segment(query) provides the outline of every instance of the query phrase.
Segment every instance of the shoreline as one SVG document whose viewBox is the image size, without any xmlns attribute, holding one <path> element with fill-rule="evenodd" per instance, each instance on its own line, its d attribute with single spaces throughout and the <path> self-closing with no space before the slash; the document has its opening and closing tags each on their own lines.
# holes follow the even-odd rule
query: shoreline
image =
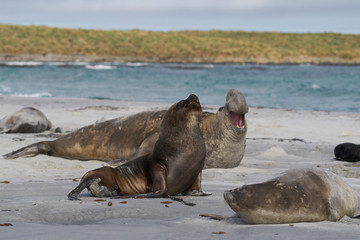
<svg viewBox="0 0 360 240">
<path fill-rule="evenodd" d="M 97 104 L 104 105 L 100 103 L 115 105 L 126 105 L 128 106 L 132 104 L 136 106 L 144 106 L 149 107 L 152 105 L 158 105 L 163 107 L 172 105 L 171 103 L 165 102 L 150 102 L 138 101 L 122 99 L 100 98 L 85 98 L 63 97 L 50 97 L 28 96 L 4 95 L 0 95 L 0 103 L 2 99 L 3 100 L 7 101 L 9 100 L 15 103 L 28 102 L 35 104 L 38 102 L 47 102 L 51 103 L 62 102 L 67 103 L 65 102 L 80 104 L 90 103 L 95 105 Z M 333 111 L 323 110 L 301 109 L 281 108 L 273 107 L 255 106 L 249 105 L 249 108 L 261 110 L 261 109 L 272 110 L 278 110 L 288 112 L 294 111 L 301 112 L 315 112 L 327 114 L 331 113 L 348 114 L 360 114 L 360 112 L 350 111 Z M 206 104 L 201 104 L 204 111 L 212 110 L 216 110 L 223 105 L 221 104 L 208 104 L 204 103 Z"/>
<path fill-rule="evenodd" d="M 82 62 L 97 63 L 101 62 L 108 63 L 135 63 L 139 62 L 144 63 L 155 63 L 164 64 L 168 63 L 189 64 L 246 64 L 269 65 L 302 65 L 306 64 L 315 65 L 327 65 L 334 66 L 338 65 L 351 66 L 360 66 L 360 61 L 349 61 L 338 58 L 311 58 L 307 59 L 301 58 L 299 59 L 295 58 L 276 62 L 261 58 L 257 59 L 231 58 L 203 58 L 199 57 L 179 58 L 164 58 L 152 56 L 146 57 L 134 57 L 130 56 L 126 57 L 122 56 L 88 56 L 72 54 L 73 55 L 51 54 L 6 54 L 0 53 L 0 62 L 22 61 L 25 62 L 35 61 L 42 62 Z"/>
</svg>

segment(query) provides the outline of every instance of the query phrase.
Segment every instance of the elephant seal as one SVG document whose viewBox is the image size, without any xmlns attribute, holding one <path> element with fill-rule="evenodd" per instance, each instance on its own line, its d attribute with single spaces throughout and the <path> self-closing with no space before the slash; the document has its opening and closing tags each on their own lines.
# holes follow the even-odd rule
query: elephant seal
<svg viewBox="0 0 360 240">
<path fill-rule="evenodd" d="M 4 117 L 0 122 L 0 133 L 38 133 L 47 130 L 51 129 L 52 125 L 51 123 L 41 111 L 32 107 L 25 107 L 9 116 Z"/>
<path fill-rule="evenodd" d="M 334 150 L 334 152 L 336 160 L 352 162 L 355 162 L 360 161 L 360 145 L 355 144 L 351 143 L 343 143 L 338 145 L 337 145 Z"/>
<path fill-rule="evenodd" d="M 246 222 L 252 224 L 266 224 L 323 221 L 338 221 L 345 215 L 352 217 L 358 207 L 358 200 L 356 195 L 350 186 L 344 182 L 341 178 L 334 174 L 318 168 L 310 168 L 308 169 L 296 169 L 287 171 L 282 175 L 266 182 L 252 185 L 245 185 L 239 188 L 224 192 L 224 196 L 225 200 L 234 211 Z"/>
<path fill-rule="evenodd" d="M 116 160 L 121 163 L 151 153 L 159 136 L 161 121 L 166 111 L 150 111 L 136 114 L 124 119 L 117 118 L 85 127 L 71 133 L 53 141 L 45 141 L 32 144 L 5 155 L 4 158 L 11 159 L 23 156 L 33 156 L 39 154 L 43 154 L 70 159 L 88 160 L 95 159 L 106 161 Z M 245 115 L 248 111 L 248 107 L 244 95 L 234 88 L 227 93 L 225 106 L 220 108 L 216 113 L 203 112 L 200 118 L 200 127 L 204 136 L 206 147 L 206 157 L 205 168 L 230 168 L 238 166 L 242 159 L 245 151 L 247 127 Z"/>
<path fill-rule="evenodd" d="M 153 152 L 135 159 L 115 168 L 109 167 L 104 167 L 87 172 L 82 178 L 80 184 L 72 191 L 68 195 L 68 199 L 77 199 L 77 197 L 83 189 L 87 188 L 93 196 L 98 197 L 125 196 L 143 194 L 142 197 L 161 197 L 165 196 L 176 195 L 185 191 L 201 191 L 201 172 L 204 165 L 206 153 L 204 140 L 199 125 L 199 117 L 202 111 L 199 100 L 196 95 L 191 95 L 185 100 L 183 100 L 171 106 L 164 116 L 161 124 L 159 137 L 154 146 Z"/>
</svg>

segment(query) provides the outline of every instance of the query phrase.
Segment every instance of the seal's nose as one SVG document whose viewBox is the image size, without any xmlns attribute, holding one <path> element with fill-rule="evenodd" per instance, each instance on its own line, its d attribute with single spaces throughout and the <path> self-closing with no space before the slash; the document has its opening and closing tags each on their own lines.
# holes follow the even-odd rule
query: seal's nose
<svg viewBox="0 0 360 240">
<path fill-rule="evenodd" d="M 188 98 L 186 100 L 186 104 L 187 106 L 193 104 L 193 103 L 197 103 L 200 104 L 200 102 L 198 98 L 195 94 L 190 94 Z"/>
<path fill-rule="evenodd" d="M 233 195 L 231 190 L 226 190 L 225 192 L 224 190 L 223 196 L 226 202 L 228 202 L 228 203 L 233 201 L 234 200 Z"/>
</svg>

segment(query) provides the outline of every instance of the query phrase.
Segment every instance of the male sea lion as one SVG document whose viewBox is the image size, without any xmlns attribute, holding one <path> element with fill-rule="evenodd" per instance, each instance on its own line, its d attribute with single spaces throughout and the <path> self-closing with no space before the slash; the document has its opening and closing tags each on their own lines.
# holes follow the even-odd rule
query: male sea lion
<svg viewBox="0 0 360 240">
<path fill-rule="evenodd" d="M 351 143 L 343 143 L 338 145 L 337 145 L 334 150 L 335 158 L 338 160 L 342 161 L 355 162 L 360 161 L 360 145 L 355 144 Z"/>
<path fill-rule="evenodd" d="M 52 127 L 51 123 L 42 112 L 32 107 L 25 107 L 9 116 L 4 117 L 0 122 L 0 133 L 38 133 L 43 131 L 48 130 Z"/>
<path fill-rule="evenodd" d="M 25 156 L 43 154 L 71 159 L 75 159 L 86 160 L 95 159 L 107 161 L 118 160 L 119 162 L 129 160 L 151 153 L 155 143 L 159 135 L 161 121 L 166 111 L 150 111 L 136 114 L 124 119 L 117 118 L 82 128 L 74 132 L 53 141 L 49 141 L 39 142 L 25 147 L 3 156 L 9 159 Z M 248 111 L 248 107 L 244 95 L 235 89 L 230 89 L 226 97 L 226 102 L 225 106 L 219 109 L 216 114 L 207 112 L 203 112 L 200 118 L 200 127 L 204 136 L 206 147 L 206 157 L 205 168 L 230 168 L 238 166 L 243 157 L 245 150 L 247 126 L 245 119 L 245 115 Z"/>
<path fill-rule="evenodd" d="M 191 95 L 185 100 L 183 100 L 171 106 L 164 116 L 161 124 L 159 137 L 154 146 L 153 152 L 135 159 L 115 168 L 108 167 L 104 167 L 87 172 L 83 177 L 79 185 L 72 191 L 68 195 L 69 199 L 77 199 L 77 197 L 83 189 L 87 188 L 94 197 L 105 197 L 131 195 L 145 194 L 144 197 L 158 197 L 176 195 L 185 191 L 201 191 L 201 172 L 204 165 L 206 152 L 203 136 L 199 126 L 199 117 L 202 111 L 199 100 L 196 95 Z"/>
<path fill-rule="evenodd" d="M 341 178 L 330 172 L 317 168 L 310 169 L 296 169 L 287 171 L 282 175 L 269 181 L 262 183 L 250 185 L 245 185 L 239 188 L 224 192 L 224 198 L 231 208 L 247 223 L 254 224 L 289 223 L 294 222 L 335 221 L 346 215 L 352 217 L 358 207 L 358 200 L 356 195 L 349 185 L 344 182 Z"/>
</svg>

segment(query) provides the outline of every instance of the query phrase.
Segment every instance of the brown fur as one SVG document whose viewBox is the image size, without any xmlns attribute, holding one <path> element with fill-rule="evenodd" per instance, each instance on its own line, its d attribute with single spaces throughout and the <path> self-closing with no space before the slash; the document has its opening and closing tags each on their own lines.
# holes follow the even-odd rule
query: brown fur
<svg viewBox="0 0 360 240">
<path fill-rule="evenodd" d="M 146 197 L 156 197 L 172 195 L 176 195 L 185 191 L 189 191 L 194 190 L 201 191 L 201 172 L 204 165 L 206 151 L 203 136 L 199 126 L 199 116 L 201 113 L 201 106 L 198 98 L 194 95 L 190 95 L 189 98 L 173 105 L 166 113 L 161 124 L 161 128 L 159 136 L 152 153 L 140 157 L 126 163 L 116 168 L 106 167 L 90 171 L 84 175 L 79 185 L 67 196 L 71 199 L 76 199 L 78 195 L 84 188 L 88 188 L 93 195 L 99 197 L 105 197 L 121 195 L 130 195 L 147 194 Z"/>
</svg>

